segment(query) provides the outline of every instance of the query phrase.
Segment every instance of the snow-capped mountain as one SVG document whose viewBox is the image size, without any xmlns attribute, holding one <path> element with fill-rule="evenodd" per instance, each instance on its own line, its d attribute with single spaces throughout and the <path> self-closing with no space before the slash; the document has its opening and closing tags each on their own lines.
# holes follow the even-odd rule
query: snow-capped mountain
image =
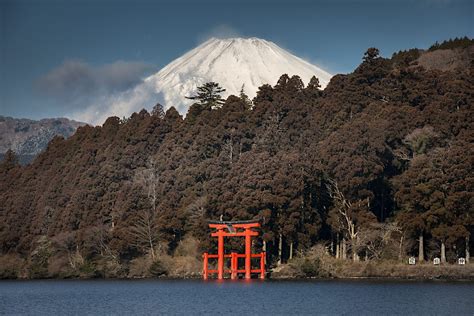
<svg viewBox="0 0 474 316">
<path fill-rule="evenodd" d="M 158 102 L 164 105 L 165 109 L 174 106 L 181 114 L 185 115 L 189 106 L 194 102 L 185 98 L 193 94 L 198 86 L 210 81 L 218 82 L 227 92 L 222 96 L 226 97 L 231 94 L 238 95 L 243 85 L 246 94 L 251 98 L 255 97 L 258 87 L 266 83 L 274 85 L 282 74 L 299 75 L 306 85 L 314 74 L 324 88 L 331 78 L 331 74 L 283 49 L 272 42 L 257 38 L 232 38 L 222 39 L 212 38 L 173 61 L 158 72 L 150 76 L 132 90 L 106 100 L 106 108 L 101 111 L 91 108 L 87 116 L 79 116 L 73 117 L 83 121 L 94 121 L 99 124 L 103 122 L 107 116 L 114 115 L 121 117 L 130 115 L 134 111 L 138 111 L 144 107 L 149 109 Z"/>
<path fill-rule="evenodd" d="M 169 64 L 157 73 L 146 79 L 146 83 L 153 86 L 157 92 L 161 92 L 164 98 L 163 102 L 167 105 L 173 105 L 182 113 L 186 112 L 189 104 L 193 102 L 182 97 L 193 94 L 197 87 L 208 81 L 216 81 L 227 90 L 225 96 L 232 94 L 237 96 L 243 85 L 246 93 L 253 99 L 258 89 L 264 83 L 275 84 L 280 76 L 285 73 L 292 75 L 299 75 L 306 84 L 313 75 L 319 78 L 323 88 L 329 82 L 331 75 L 318 67 L 295 56 L 271 42 L 256 38 L 240 38 L 220 39 L 212 38 Z"/>
</svg>

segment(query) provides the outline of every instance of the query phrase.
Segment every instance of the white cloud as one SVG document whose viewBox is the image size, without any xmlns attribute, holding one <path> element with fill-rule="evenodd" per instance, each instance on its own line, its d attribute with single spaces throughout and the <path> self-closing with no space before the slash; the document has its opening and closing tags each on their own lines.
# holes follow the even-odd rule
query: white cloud
<svg viewBox="0 0 474 316">
<path fill-rule="evenodd" d="M 101 124 L 108 115 L 129 115 L 131 111 L 126 111 L 125 101 L 129 100 L 129 108 L 150 106 L 145 103 L 144 96 L 139 95 L 136 89 L 146 76 L 156 70 L 154 66 L 141 62 L 117 61 L 113 63 L 98 66 L 94 66 L 80 60 L 68 60 L 38 79 L 35 85 L 37 92 L 61 104 L 65 113 L 73 113 L 68 116 L 74 119 L 94 124 Z M 112 112 L 111 109 L 117 109 L 117 112 Z"/>
<path fill-rule="evenodd" d="M 159 96 L 150 85 L 143 84 L 139 84 L 134 87 L 122 92 L 107 95 L 99 97 L 89 104 L 86 108 L 75 111 L 70 115 L 73 119 L 97 125 L 103 124 L 107 118 L 111 116 L 124 117 L 128 117 L 131 113 L 139 111 L 144 108 L 150 110 L 157 102 L 160 98 Z"/>
</svg>

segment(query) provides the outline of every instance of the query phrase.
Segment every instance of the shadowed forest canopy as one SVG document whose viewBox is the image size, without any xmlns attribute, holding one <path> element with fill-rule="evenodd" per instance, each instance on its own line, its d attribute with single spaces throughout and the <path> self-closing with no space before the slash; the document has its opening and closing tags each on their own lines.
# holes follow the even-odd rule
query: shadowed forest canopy
<svg viewBox="0 0 474 316">
<path fill-rule="evenodd" d="M 318 242 L 326 243 L 331 253 L 346 251 L 355 260 L 360 256 L 372 258 L 400 255 L 373 251 L 373 232 L 388 224 L 403 238 L 403 255 L 418 254 L 418 239 L 424 237 L 424 255 L 431 257 L 445 247 L 449 261 L 463 254 L 474 231 L 474 186 L 473 73 L 473 40 L 462 39 L 461 48 L 452 42 L 434 45 L 429 51 L 413 50 L 397 53 L 390 59 L 380 57 L 377 49 L 369 48 L 361 64 L 352 74 L 334 76 L 325 90 L 319 90 L 319 81 L 315 78 L 306 86 L 298 76 L 282 75 L 275 86 L 263 85 L 252 102 L 246 97 L 229 96 L 222 105 L 219 96 L 212 91 L 210 99 L 195 104 L 184 119 L 172 106 L 164 115 L 161 107 L 151 114 L 144 110 L 126 119 L 111 117 L 100 127 L 83 126 L 69 139 L 55 138 L 29 166 L 19 166 L 12 152 L 0 165 L 0 250 L 2 254 L 13 253 L 33 258 L 47 239 L 60 251 L 79 251 L 88 259 L 98 258 L 108 251 L 121 260 L 129 260 L 148 253 L 154 256 L 158 244 L 171 254 L 187 235 L 196 238 L 204 250 L 211 246 L 205 221 L 212 219 L 237 220 L 260 219 L 268 254 L 276 261 L 280 251 L 284 261 L 296 251 L 307 249 Z M 452 70 L 439 69 L 432 62 L 428 68 L 418 64 L 419 57 L 425 60 L 445 47 L 456 50 L 460 54 L 463 67 Z"/>
</svg>

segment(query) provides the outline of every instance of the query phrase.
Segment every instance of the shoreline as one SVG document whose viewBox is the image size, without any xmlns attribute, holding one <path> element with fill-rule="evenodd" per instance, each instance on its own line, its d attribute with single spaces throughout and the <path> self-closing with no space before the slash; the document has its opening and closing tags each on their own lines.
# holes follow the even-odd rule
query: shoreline
<svg viewBox="0 0 474 316">
<path fill-rule="evenodd" d="M 468 282 L 466 283 L 474 282 L 474 265 L 468 268 L 472 274 L 459 276 L 449 274 L 444 274 L 432 275 L 427 277 L 423 277 L 412 275 L 389 275 L 367 276 L 356 275 L 350 276 L 316 277 L 294 276 L 277 275 L 273 277 L 271 272 L 264 280 L 257 278 L 252 278 L 253 281 L 303 281 L 364 281 L 399 282 L 397 281 L 408 282 Z M 161 280 L 166 281 L 201 281 L 220 282 L 247 281 L 242 278 L 234 280 L 227 278 L 221 281 L 215 278 L 210 278 L 207 280 L 203 280 L 200 274 L 195 276 L 154 276 L 140 277 L 106 277 L 102 276 L 80 277 L 63 277 L 29 278 L 25 277 L 9 278 L 1 278 L 0 282 L 5 281 L 25 281 L 72 280 L 121 280 L 128 281 L 153 280 L 157 281 Z M 446 271 L 438 271 L 440 272 L 447 272 Z"/>
<path fill-rule="evenodd" d="M 448 263 L 440 265 L 434 265 L 430 262 L 419 263 L 415 265 L 410 265 L 403 261 L 383 260 L 354 261 L 337 259 L 323 252 L 319 253 L 315 252 L 307 256 L 296 257 L 286 263 L 279 265 L 268 264 L 265 279 L 270 280 L 385 280 L 401 281 L 405 280 L 424 281 L 474 281 L 474 262 L 461 265 L 454 263 Z M 145 279 L 158 280 L 202 280 L 202 265 L 198 257 L 192 256 L 163 256 L 160 260 L 153 263 L 148 259 L 144 261 L 116 262 L 112 265 L 97 261 L 85 261 L 79 266 L 73 267 L 62 257 L 57 257 L 41 266 L 32 265 L 24 259 L 11 256 L 2 256 L 0 262 L 0 280 L 84 280 L 99 279 L 122 280 L 141 280 Z M 54 264 L 62 258 L 61 265 Z M 212 275 L 211 280 L 215 280 L 216 275 Z M 258 275 L 254 274 L 255 280 Z M 229 274 L 224 276 L 230 278 Z"/>
<path fill-rule="evenodd" d="M 432 278 L 428 279 L 412 278 L 377 277 L 348 277 L 344 278 L 267 278 L 263 280 L 256 278 L 250 279 L 250 282 L 355 282 L 362 281 L 379 282 L 386 283 L 391 282 L 395 283 L 399 282 L 406 283 L 404 282 L 443 283 L 474 283 L 474 278 L 469 279 L 463 278 L 456 279 L 452 278 Z M 237 279 L 233 280 L 229 279 L 220 280 L 214 279 L 203 280 L 202 278 L 190 278 L 168 277 L 155 277 L 133 278 L 99 278 L 38 278 L 34 279 L 28 278 L 4 279 L 0 279 L 0 283 L 14 281 L 19 282 L 42 281 L 122 281 L 183 281 L 210 282 L 214 283 L 229 282 L 233 283 L 238 282 L 246 282 L 246 279 Z"/>
</svg>

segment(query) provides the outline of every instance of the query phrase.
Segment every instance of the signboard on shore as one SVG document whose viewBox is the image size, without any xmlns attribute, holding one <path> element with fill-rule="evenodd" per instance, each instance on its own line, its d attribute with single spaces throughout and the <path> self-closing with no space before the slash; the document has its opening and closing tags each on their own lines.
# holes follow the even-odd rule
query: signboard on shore
<svg viewBox="0 0 474 316">
<path fill-rule="evenodd" d="M 433 264 L 435 265 L 439 265 L 440 263 L 440 258 L 436 257 L 435 259 L 434 257 Z"/>
<path fill-rule="evenodd" d="M 458 264 L 461 265 L 465 265 L 466 263 L 466 259 L 464 258 L 458 258 Z"/>
<path fill-rule="evenodd" d="M 410 257 L 408 261 L 409 265 L 415 265 L 416 263 L 416 258 L 414 257 Z"/>
</svg>

